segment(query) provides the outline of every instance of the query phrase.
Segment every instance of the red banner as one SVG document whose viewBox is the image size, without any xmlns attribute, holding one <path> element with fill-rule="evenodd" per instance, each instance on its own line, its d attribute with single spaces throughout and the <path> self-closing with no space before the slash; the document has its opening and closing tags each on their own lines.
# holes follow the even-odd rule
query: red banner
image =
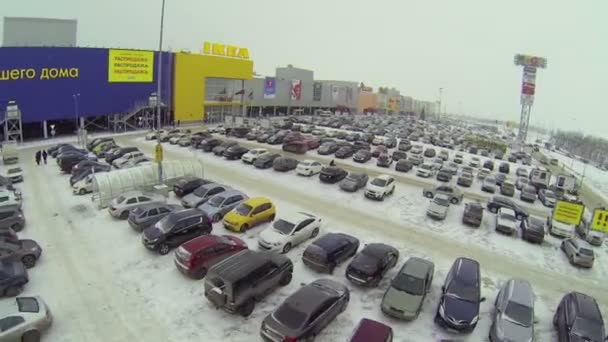
<svg viewBox="0 0 608 342">
<path fill-rule="evenodd" d="M 297 80 L 293 79 L 291 85 L 291 100 L 299 100 L 301 99 L 302 91 L 302 82 L 301 80 Z"/>
<path fill-rule="evenodd" d="M 529 95 L 534 95 L 535 93 L 535 84 L 531 83 L 523 83 L 522 86 L 522 94 Z"/>
</svg>

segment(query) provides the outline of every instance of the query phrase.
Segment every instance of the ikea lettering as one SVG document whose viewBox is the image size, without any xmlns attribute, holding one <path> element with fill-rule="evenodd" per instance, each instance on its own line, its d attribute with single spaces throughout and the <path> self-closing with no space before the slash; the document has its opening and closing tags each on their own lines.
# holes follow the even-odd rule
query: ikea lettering
<svg viewBox="0 0 608 342">
<path fill-rule="evenodd" d="M 249 53 L 247 48 L 238 47 L 233 45 L 229 45 L 216 43 L 204 42 L 203 49 L 203 54 L 207 54 L 214 55 L 231 57 L 245 59 L 249 59 Z"/>
</svg>

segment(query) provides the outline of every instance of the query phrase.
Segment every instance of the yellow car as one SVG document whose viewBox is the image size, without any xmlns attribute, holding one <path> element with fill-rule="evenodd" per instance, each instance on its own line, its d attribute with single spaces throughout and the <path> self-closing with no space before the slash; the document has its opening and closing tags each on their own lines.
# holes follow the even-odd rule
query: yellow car
<svg viewBox="0 0 608 342">
<path fill-rule="evenodd" d="M 235 232 L 243 232 L 261 223 L 274 221 L 276 208 L 268 198 L 260 197 L 255 197 L 248 199 L 226 214 L 223 220 L 224 227 Z"/>
</svg>

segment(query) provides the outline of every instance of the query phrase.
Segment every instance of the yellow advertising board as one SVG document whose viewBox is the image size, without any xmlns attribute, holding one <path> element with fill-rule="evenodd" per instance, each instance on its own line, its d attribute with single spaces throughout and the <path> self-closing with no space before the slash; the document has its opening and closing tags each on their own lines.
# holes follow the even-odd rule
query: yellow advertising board
<svg viewBox="0 0 608 342">
<path fill-rule="evenodd" d="M 554 210 L 553 219 L 566 224 L 573 225 L 578 225 L 582 219 L 585 208 L 584 204 L 575 203 L 564 201 L 557 201 Z"/>
<path fill-rule="evenodd" d="M 590 226 L 592 230 L 596 230 L 606 232 L 608 233 L 608 210 L 602 209 L 596 209 L 594 212 L 593 218 Z"/>
<path fill-rule="evenodd" d="M 111 83 L 122 83 L 127 82 L 134 83 L 138 83 L 153 82 L 154 57 L 154 52 L 150 51 L 122 50 L 110 49 L 108 56 L 108 81 Z"/>
<path fill-rule="evenodd" d="M 162 144 L 158 143 L 155 148 L 155 161 L 158 162 L 162 162 L 164 157 L 163 149 Z"/>
</svg>

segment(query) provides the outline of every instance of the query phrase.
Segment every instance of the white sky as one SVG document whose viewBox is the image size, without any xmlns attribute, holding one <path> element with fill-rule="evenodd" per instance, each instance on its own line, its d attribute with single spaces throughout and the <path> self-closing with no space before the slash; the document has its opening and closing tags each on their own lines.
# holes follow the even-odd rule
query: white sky
<svg viewBox="0 0 608 342">
<path fill-rule="evenodd" d="M 608 83 L 608 25 L 605 20 L 608 9 L 607 0 L 523 0 L 500 1 L 476 0 L 393 0 L 362 1 L 358 0 L 218 0 L 214 1 L 188 0 L 166 0 L 165 47 L 198 51 L 205 40 L 249 47 L 257 73 L 272 75 L 275 67 L 289 65 L 315 70 L 315 78 L 360 81 L 373 86 L 395 86 L 402 94 L 425 100 L 438 100 L 438 88 L 443 87 L 447 111 L 518 121 L 520 110 L 519 100 L 521 70 L 513 65 L 513 55 L 517 53 L 534 54 L 548 58 L 548 69 L 539 71 L 537 79 L 537 96 L 532 112 L 532 124 L 577 130 L 607 138 L 608 119 L 605 114 L 605 90 Z M 161 0 L 79 0 L 40 1 L 36 0 L 3 0 L 2 16 L 17 16 L 74 18 L 79 20 L 78 42 L 82 46 L 126 47 L 157 49 Z"/>
</svg>

